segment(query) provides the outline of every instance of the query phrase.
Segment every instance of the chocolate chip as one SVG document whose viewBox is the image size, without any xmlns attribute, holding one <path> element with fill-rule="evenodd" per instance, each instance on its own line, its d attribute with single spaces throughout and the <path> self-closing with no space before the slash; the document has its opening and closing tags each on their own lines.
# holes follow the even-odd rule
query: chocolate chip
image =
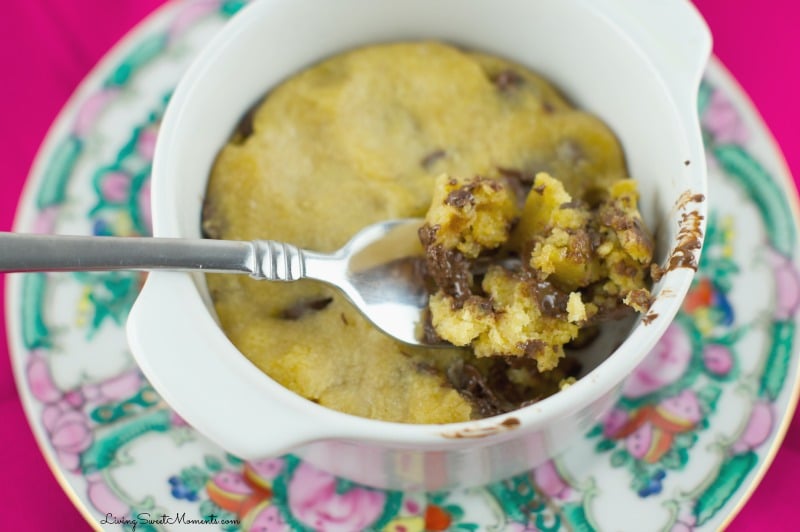
<svg viewBox="0 0 800 532">
<path fill-rule="evenodd" d="M 509 168 L 505 167 L 497 166 L 497 171 L 504 177 L 516 180 L 522 184 L 528 185 L 532 185 L 535 179 L 535 174 L 530 172 L 524 172 L 520 170 L 513 168 Z"/>
<path fill-rule="evenodd" d="M 595 209 L 603 203 L 607 201 L 608 195 L 608 190 L 598 187 L 590 187 L 584 192 L 583 197 L 584 202 L 588 204 L 591 209 Z"/>
<path fill-rule="evenodd" d="M 504 93 L 508 92 L 521 86 L 524 82 L 524 78 L 517 72 L 510 69 L 506 69 L 497 74 L 492 80 L 492 81 L 499 90 Z"/>
<path fill-rule="evenodd" d="M 203 202 L 201 220 L 201 231 L 203 238 L 214 239 L 219 239 L 223 237 L 225 224 L 220 214 L 208 197 L 206 197 Z"/>
<path fill-rule="evenodd" d="M 445 199 L 445 204 L 457 208 L 462 209 L 468 205 L 475 205 L 475 198 L 472 187 L 463 187 L 458 189 L 451 191 Z"/>
<path fill-rule="evenodd" d="M 302 318 L 312 312 L 323 310 L 333 301 L 333 297 L 327 297 L 298 302 L 280 312 L 279 318 L 291 321 L 296 321 Z"/>
<path fill-rule="evenodd" d="M 525 357 L 532 358 L 536 358 L 542 355 L 547 346 L 547 345 L 544 341 L 536 339 L 530 339 L 525 342 L 522 346 L 524 353 Z"/>
<path fill-rule="evenodd" d="M 428 170 L 439 160 L 446 156 L 446 152 L 440 149 L 432 152 L 425 156 L 420 162 L 421 166 L 425 169 Z"/>
<path fill-rule="evenodd" d="M 233 141 L 236 143 L 241 143 L 252 135 L 254 131 L 254 126 L 253 124 L 255 115 L 259 107 L 261 102 L 257 102 L 252 106 L 250 107 L 240 119 L 235 128 L 233 136 Z"/>
</svg>

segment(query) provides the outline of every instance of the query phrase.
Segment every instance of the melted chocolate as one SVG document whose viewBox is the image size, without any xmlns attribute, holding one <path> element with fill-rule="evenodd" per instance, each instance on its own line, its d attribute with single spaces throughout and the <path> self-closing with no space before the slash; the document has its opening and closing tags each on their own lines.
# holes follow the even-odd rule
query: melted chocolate
<svg viewBox="0 0 800 532">
<path fill-rule="evenodd" d="M 653 297 L 648 290 L 642 289 L 638 289 L 631 291 L 628 297 L 634 308 L 639 308 L 644 309 L 644 313 L 648 310 L 654 301 Z"/>
<path fill-rule="evenodd" d="M 703 219 L 697 210 L 682 214 L 680 222 L 680 227 L 677 239 L 678 242 L 672 252 L 667 264 L 666 271 L 671 271 L 680 268 L 690 268 L 696 271 L 698 268 L 698 263 L 694 251 L 701 249 L 702 232 L 700 225 Z"/>
<path fill-rule="evenodd" d="M 542 315 L 554 318 L 561 318 L 567 315 L 567 306 L 569 298 L 569 294 L 559 289 L 552 283 L 548 281 L 537 280 L 530 283 L 533 294 Z"/>
<path fill-rule="evenodd" d="M 594 250 L 597 246 L 595 242 L 598 238 L 594 238 L 588 229 L 582 228 L 580 229 L 572 229 L 567 231 L 570 236 L 570 245 L 566 251 L 566 255 L 572 262 L 584 264 L 590 261 Z"/>
<path fill-rule="evenodd" d="M 656 318 L 658 318 L 659 314 L 657 313 L 650 312 L 644 317 L 642 321 L 644 325 L 648 325 L 653 322 Z"/>
<path fill-rule="evenodd" d="M 449 250 L 440 245 L 435 243 L 435 237 L 438 227 L 425 224 L 419 231 L 419 236 L 426 252 L 426 266 L 427 272 L 437 285 L 445 294 L 454 298 L 457 305 L 461 306 L 472 294 L 472 275 L 470 271 L 470 261 L 461 253 L 456 250 Z"/>
</svg>

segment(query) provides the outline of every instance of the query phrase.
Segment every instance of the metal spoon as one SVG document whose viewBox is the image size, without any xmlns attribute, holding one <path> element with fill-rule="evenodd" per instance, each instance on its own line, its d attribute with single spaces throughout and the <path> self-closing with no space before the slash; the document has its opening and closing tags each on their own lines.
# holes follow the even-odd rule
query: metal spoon
<svg viewBox="0 0 800 532">
<path fill-rule="evenodd" d="M 0 233 L 0 272 L 146 270 L 200 271 L 210 273 L 245 273 L 254 278 L 272 281 L 294 281 L 305 278 L 323 281 L 337 288 L 379 329 L 402 342 L 422 346 L 420 330 L 423 310 L 427 304 L 427 294 L 423 279 L 415 265 L 416 259 L 424 253 L 416 233 L 423 222 L 419 219 L 404 219 L 378 223 L 361 230 L 342 249 L 330 254 L 312 252 L 281 242 L 258 240 L 248 242 L 202 239 L 67 236 Z"/>
</svg>

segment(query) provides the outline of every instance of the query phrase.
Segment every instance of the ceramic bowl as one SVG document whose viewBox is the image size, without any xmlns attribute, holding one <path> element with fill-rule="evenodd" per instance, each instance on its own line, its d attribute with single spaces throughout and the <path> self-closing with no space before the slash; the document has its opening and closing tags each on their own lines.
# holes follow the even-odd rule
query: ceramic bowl
<svg viewBox="0 0 800 532">
<path fill-rule="evenodd" d="M 623 144 L 631 174 L 639 182 L 643 217 L 658 232 L 657 260 L 676 264 L 653 289 L 656 299 L 647 319 L 638 321 L 620 347 L 572 387 L 533 405 L 493 418 L 448 425 L 413 425 L 370 420 L 326 409 L 285 389 L 255 367 L 229 341 L 215 319 L 202 276 L 179 273 L 151 273 L 127 322 L 130 347 L 144 374 L 167 402 L 198 431 L 240 458 L 251 459 L 292 451 L 318 467 L 355 481 L 379 487 L 440 489 L 491 482 L 537 465 L 567 447 L 613 405 L 622 382 L 653 347 L 675 315 L 694 275 L 691 265 L 700 251 L 685 245 L 702 241 L 706 171 L 696 106 L 698 84 L 710 51 L 710 33 L 688 1 L 590 0 L 403 0 L 336 0 L 259 0 L 244 8 L 204 50 L 177 87 L 164 118 L 156 148 L 152 185 L 154 234 L 159 237 L 199 237 L 202 200 L 212 162 L 245 111 L 281 80 L 332 54 L 370 43 L 423 39 L 440 40 L 510 58 L 550 78 L 577 106 L 599 115 L 615 132 Z"/>
</svg>

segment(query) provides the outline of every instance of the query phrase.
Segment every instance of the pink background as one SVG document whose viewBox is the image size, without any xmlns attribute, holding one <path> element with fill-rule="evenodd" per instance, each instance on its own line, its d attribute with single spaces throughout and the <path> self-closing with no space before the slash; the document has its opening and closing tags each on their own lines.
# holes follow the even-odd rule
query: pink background
<svg viewBox="0 0 800 532">
<path fill-rule="evenodd" d="M 37 150 L 49 126 L 78 83 L 116 41 L 164 0 L 5 0 L 0 21 L 0 72 L 4 73 L 0 88 L 0 142 L 3 154 L 0 184 L 0 231 L 10 230 L 21 189 Z M 694 0 L 708 21 L 715 38 L 715 53 L 732 72 L 752 98 L 782 148 L 793 175 L 800 177 L 800 37 L 800 11 L 793 0 L 740 0 L 734 3 L 727 0 Z M 7 480 L 0 488 L 0 499 L 5 510 L 0 518 L 0 528 L 10 530 L 80 530 L 89 528 L 60 488 L 41 455 L 22 410 L 11 372 L 5 339 L 5 319 L 0 320 L 0 418 L 3 422 L 0 460 Z M 800 507 L 795 501 L 795 480 L 800 474 L 800 416 L 796 416 L 777 458 L 756 492 L 729 530 L 794 530 L 800 515 Z"/>
</svg>

